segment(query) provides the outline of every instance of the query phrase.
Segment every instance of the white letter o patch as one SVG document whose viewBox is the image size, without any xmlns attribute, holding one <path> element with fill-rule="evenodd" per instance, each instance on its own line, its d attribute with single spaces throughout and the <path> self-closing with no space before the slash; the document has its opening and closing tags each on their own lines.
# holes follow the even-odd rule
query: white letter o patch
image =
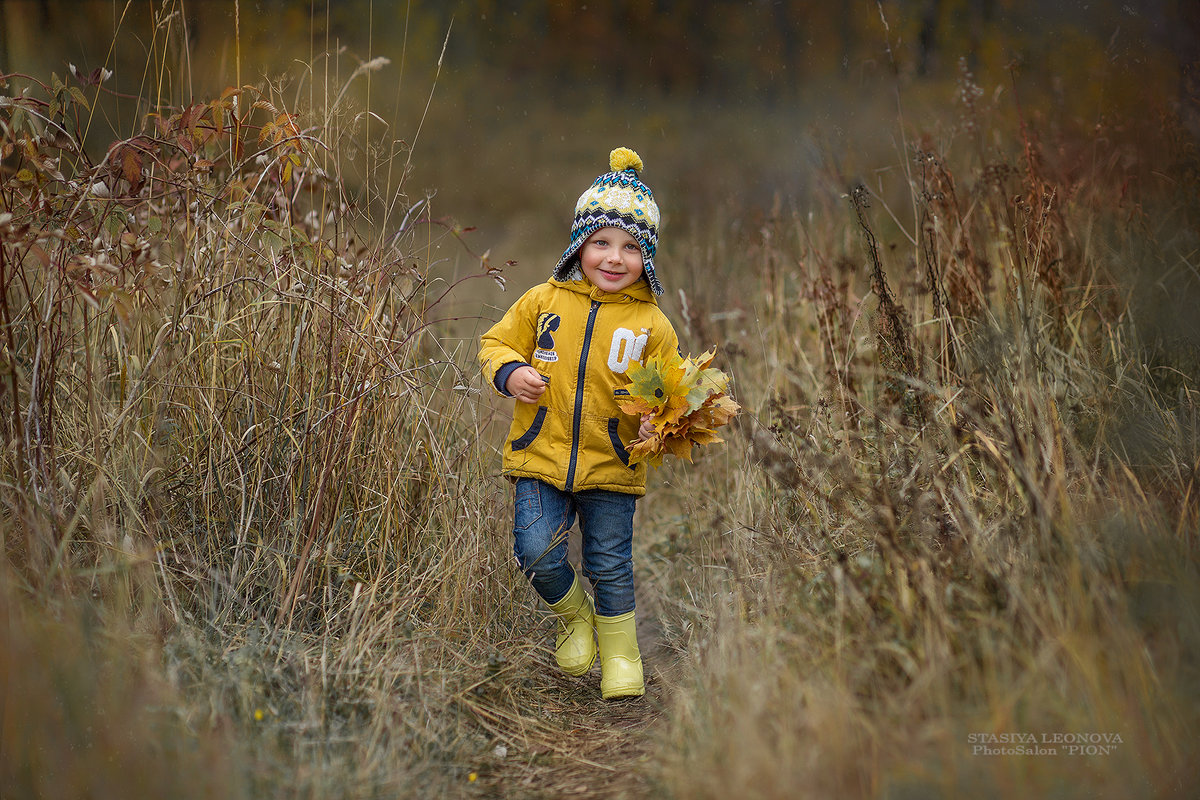
<svg viewBox="0 0 1200 800">
<path fill-rule="evenodd" d="M 613 334 L 608 361 L 608 366 L 613 372 L 621 374 L 626 372 L 632 361 L 640 360 L 648 340 L 648 334 L 635 335 L 633 331 L 625 328 L 618 328 Z"/>
</svg>

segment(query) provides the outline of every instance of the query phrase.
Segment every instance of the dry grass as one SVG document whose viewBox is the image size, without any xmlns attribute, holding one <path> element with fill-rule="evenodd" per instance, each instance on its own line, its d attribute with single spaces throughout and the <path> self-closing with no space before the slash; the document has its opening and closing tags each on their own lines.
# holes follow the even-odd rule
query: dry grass
<svg viewBox="0 0 1200 800">
<path fill-rule="evenodd" d="M 1195 786 L 1200 581 L 1196 577 L 1199 365 L 1192 328 L 1173 329 L 1149 285 L 1195 293 L 1196 205 L 1194 148 L 1169 121 L 1146 133 L 1158 147 L 1130 149 L 1118 130 L 1083 149 L 1069 134 L 1044 149 L 1030 120 L 1020 139 L 985 150 L 979 137 L 913 137 L 897 185 L 852 189 L 830 168 L 809 196 L 780 200 L 768 214 L 722 208 L 726 222 L 673 233 L 671 259 L 690 266 L 670 304 L 688 350 L 718 344 L 746 411 L 726 446 L 660 472 L 639 512 L 639 605 L 651 682 L 645 702 L 602 704 L 595 681 L 573 682 L 549 669 L 549 631 L 511 558 L 508 486 L 495 476 L 505 416 L 478 379 L 455 293 L 503 276 L 406 185 L 412 153 L 356 106 L 354 90 L 379 64 L 324 77 L 328 99 L 249 87 L 197 105 L 164 99 L 141 109 L 159 115 L 100 149 L 79 146 L 102 91 L 94 83 L 12 80 L 0 111 L 0 428 L 3 432 L 0 678 L 4 694 L 0 782 L 12 796 L 232 797 L 623 796 L 1188 796 Z M 975 756 L 972 733 L 1120 733 L 1108 755 Z"/>
<path fill-rule="evenodd" d="M 915 229 L 888 229 L 902 244 L 883 257 L 864 189 L 814 216 L 778 211 L 739 247 L 703 240 L 692 257 L 709 278 L 687 296 L 694 342 L 724 341 L 748 415 L 741 429 L 744 444 L 670 479 L 666 506 L 683 505 L 656 563 L 680 621 L 674 639 L 695 670 L 683 680 L 669 711 L 672 736 L 662 778 L 680 797 L 887 796 L 1188 796 L 1194 790 L 1200 582 L 1196 571 L 1198 438 L 1194 327 L 1177 329 L 1173 340 L 1139 326 L 1122 284 L 1130 282 L 1126 255 L 1148 245 L 1148 219 L 1169 220 L 1194 233 L 1152 246 L 1166 264 L 1194 261 L 1195 198 L 1168 192 L 1132 209 L 1104 192 L 1150 163 L 1096 149 L 1097 163 L 1069 177 L 1054 172 L 1031 133 L 1021 149 L 992 164 L 959 155 L 966 178 L 954 177 L 945 157 L 922 148 L 909 170 Z M 1122 737 L 1111 750 L 1072 756 L 1060 739 L 1056 755 L 983 756 L 973 746 L 990 733 L 1035 735 L 1106 733 Z M 1193 149 L 1161 153 L 1173 169 L 1194 169 Z M 736 280 L 743 289 L 734 299 L 707 288 Z M 1195 297 L 1194 274 L 1167 285 Z M 884 266 L 903 290 L 886 289 Z"/>
<path fill-rule="evenodd" d="M 369 145 L 375 178 L 353 189 L 343 179 L 338 143 L 363 135 L 363 116 L 346 101 L 297 110 L 271 90 L 234 90 L 208 102 L 157 106 L 145 129 L 112 142 L 97 159 L 78 143 L 98 90 L 56 80 L 3 108 L 3 362 L 4 500 L 5 697 L 4 782 L 32 796 L 52 794 L 44 754 L 60 754 L 52 776 L 63 786 L 90 786 L 96 794 L 163 796 L 152 771 L 144 784 L 128 782 L 131 759 L 161 760 L 172 796 L 221 794 L 346 796 L 446 794 L 486 771 L 498 743 L 530 753 L 563 751 L 557 727 L 529 708 L 530 681 L 544 665 L 539 623 L 505 551 L 504 485 L 495 482 L 478 377 L 461 369 L 472 354 L 451 349 L 435 327 L 455 282 L 440 274 L 433 251 L 460 232 L 427 214 L 427 201 L 403 194 L 408 152 L 385 139 Z M 124 641 L 140 671 L 124 676 L 118 644 L 59 654 L 47 641 L 78 635 L 79 619 L 98 619 L 105 643 Z M 130 756 L 96 771 L 108 739 L 98 737 L 96 756 L 78 754 L 66 743 L 95 715 Z M 36 677 L 60 662 L 69 693 L 65 720 L 55 712 L 56 691 Z M 173 710 L 163 735 L 140 724 L 143 705 Z M 499 276 L 484 258 L 465 251 L 476 267 L 464 280 Z M 106 690 L 103 702 L 86 686 L 93 658 Z M 215 759 L 230 785 L 217 789 L 203 778 Z M 146 680 L 161 685 L 161 701 L 142 699 Z M 32 750 L 16 747 L 17 731 L 28 731 Z"/>
</svg>

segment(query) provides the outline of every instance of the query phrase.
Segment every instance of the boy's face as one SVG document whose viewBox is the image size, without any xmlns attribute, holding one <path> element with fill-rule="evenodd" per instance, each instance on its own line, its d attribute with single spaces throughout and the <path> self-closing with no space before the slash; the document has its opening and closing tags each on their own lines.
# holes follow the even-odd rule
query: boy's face
<svg viewBox="0 0 1200 800">
<path fill-rule="evenodd" d="M 583 273 L 593 284 L 604 291 L 614 293 L 626 289 L 641 278 L 644 270 L 642 252 L 637 240 L 622 228 L 606 227 L 594 233 L 586 240 L 579 252 Z"/>
</svg>

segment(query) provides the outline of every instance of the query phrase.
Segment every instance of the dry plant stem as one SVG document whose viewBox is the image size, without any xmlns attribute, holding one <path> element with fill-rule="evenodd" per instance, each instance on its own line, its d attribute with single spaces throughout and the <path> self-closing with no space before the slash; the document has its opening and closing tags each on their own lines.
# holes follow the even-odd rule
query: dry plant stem
<svg viewBox="0 0 1200 800">
<path fill-rule="evenodd" d="M 865 216 L 869 196 L 865 187 L 859 186 L 852 191 L 851 198 L 859 227 L 865 237 L 870 268 L 871 290 L 880 300 L 875 325 L 880 354 L 881 367 L 894 376 L 888 385 L 887 396 L 891 402 L 901 402 L 905 419 L 917 425 L 924 420 L 923 400 L 915 394 L 913 385 L 920 379 L 916 360 L 910 340 L 910 327 L 904 311 L 894 299 L 887 282 L 879 252 L 877 240 Z"/>
</svg>

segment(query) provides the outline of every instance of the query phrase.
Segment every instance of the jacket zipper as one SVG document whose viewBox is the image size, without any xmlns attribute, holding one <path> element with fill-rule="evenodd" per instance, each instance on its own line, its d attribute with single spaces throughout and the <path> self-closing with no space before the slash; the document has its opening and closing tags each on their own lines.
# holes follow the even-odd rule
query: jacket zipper
<svg viewBox="0 0 1200 800">
<path fill-rule="evenodd" d="M 577 383 L 572 426 L 572 443 L 571 454 L 565 484 L 566 491 L 570 492 L 574 490 L 573 485 L 578 456 L 586 366 L 597 313 L 601 305 L 599 301 L 592 300 L 588 318 L 578 366 Z"/>
</svg>

